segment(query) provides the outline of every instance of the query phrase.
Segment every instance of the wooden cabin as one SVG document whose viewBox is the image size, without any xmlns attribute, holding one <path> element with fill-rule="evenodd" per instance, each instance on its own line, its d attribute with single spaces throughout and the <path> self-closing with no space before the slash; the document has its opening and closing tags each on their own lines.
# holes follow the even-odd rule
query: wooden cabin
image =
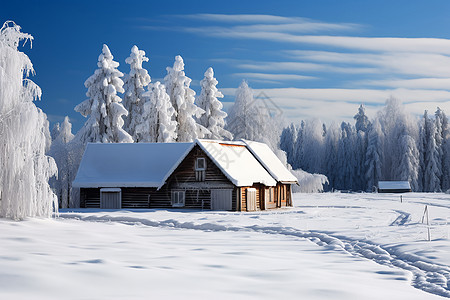
<svg viewBox="0 0 450 300">
<path fill-rule="evenodd" d="M 87 145 L 73 186 L 80 188 L 80 208 L 91 208 L 117 209 L 126 208 L 181 208 L 236 211 L 253 211 L 292 206 L 291 184 L 297 183 L 297 179 L 289 172 L 267 145 L 246 140 L 227 142 L 211 140 L 197 140 L 191 143 L 156 143 L 110 144 L 92 143 Z"/>
<path fill-rule="evenodd" d="M 400 193 L 411 192 L 412 190 L 409 182 L 407 181 L 379 181 L 378 184 L 378 192 L 381 193 Z"/>
</svg>

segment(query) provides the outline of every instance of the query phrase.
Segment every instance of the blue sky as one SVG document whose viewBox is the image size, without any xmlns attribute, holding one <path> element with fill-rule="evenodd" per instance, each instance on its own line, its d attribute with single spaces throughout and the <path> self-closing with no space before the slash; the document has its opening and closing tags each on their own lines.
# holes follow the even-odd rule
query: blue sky
<svg viewBox="0 0 450 300">
<path fill-rule="evenodd" d="M 130 67 L 124 63 L 133 44 L 146 51 L 150 61 L 143 66 L 148 69 L 153 81 L 162 79 L 178 54 L 184 58 L 186 75 L 193 79 L 192 88 L 199 94 L 198 83 L 209 66 L 213 67 L 219 83 L 218 87 L 225 95 L 225 108 L 234 100 L 234 91 L 242 80 L 246 79 L 257 95 L 263 91 L 281 108 L 287 120 L 292 121 L 317 117 L 325 122 L 351 120 L 361 102 L 365 104 L 369 115 L 373 116 L 388 97 L 392 95 L 401 99 L 409 110 L 418 115 L 425 109 L 434 111 L 438 105 L 450 115 L 450 1 L 322 1 L 140 1 L 9 1 L 2 4 L 1 21 L 13 20 L 34 37 L 32 50 L 28 45 L 20 49 L 29 55 L 37 73 L 32 79 L 43 89 L 43 98 L 39 105 L 47 114 L 51 122 L 61 121 L 66 114 L 71 118 L 76 132 L 86 120 L 81 115 L 73 111 L 73 107 L 86 99 L 84 82 L 94 71 L 103 43 L 107 44 L 120 65 L 119 69 L 126 73 Z"/>
</svg>

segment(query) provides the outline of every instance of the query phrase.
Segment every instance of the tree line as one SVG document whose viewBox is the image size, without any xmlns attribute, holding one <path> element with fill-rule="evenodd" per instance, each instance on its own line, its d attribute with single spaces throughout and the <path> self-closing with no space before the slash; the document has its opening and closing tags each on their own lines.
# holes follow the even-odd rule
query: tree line
<svg viewBox="0 0 450 300">
<path fill-rule="evenodd" d="M 299 124 L 293 124 L 283 129 L 279 146 L 287 153 L 287 161 L 295 169 L 300 168 L 308 172 L 325 174 L 328 180 L 327 190 L 375 191 L 379 180 L 388 180 L 409 181 L 413 191 L 435 192 L 446 191 L 450 188 L 450 137 L 448 123 L 448 119 L 443 111 L 439 107 L 432 116 L 426 110 L 423 116 L 419 119 L 406 112 L 400 101 L 392 96 L 372 121 L 368 119 L 362 104 L 354 117 L 355 125 L 344 121 L 339 125 L 333 124 L 328 127 L 317 120 L 303 121 Z"/>
</svg>

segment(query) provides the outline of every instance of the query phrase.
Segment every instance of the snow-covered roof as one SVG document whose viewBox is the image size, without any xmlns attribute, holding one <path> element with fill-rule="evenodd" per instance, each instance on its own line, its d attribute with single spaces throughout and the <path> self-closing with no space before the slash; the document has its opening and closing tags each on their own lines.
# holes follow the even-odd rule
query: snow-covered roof
<svg viewBox="0 0 450 300">
<path fill-rule="evenodd" d="M 276 186 L 276 181 L 265 169 L 255 157 L 248 149 L 245 143 L 240 141 L 226 142 L 214 140 L 196 140 L 197 143 L 209 157 L 222 171 L 229 180 L 236 186 L 251 186 L 255 183 L 261 183 L 267 186 Z"/>
<path fill-rule="evenodd" d="M 378 184 L 379 189 L 382 190 L 406 190 L 411 189 L 410 183 L 407 181 L 379 181 Z"/>
<path fill-rule="evenodd" d="M 87 146 L 78 170 L 77 175 L 73 183 L 74 187 L 94 188 L 101 187 L 161 187 L 177 165 L 181 162 L 193 147 L 194 143 L 89 143 Z"/>
<path fill-rule="evenodd" d="M 88 144 L 80 164 L 77 175 L 73 183 L 73 187 L 94 188 L 102 187 L 106 188 L 115 187 L 152 187 L 161 188 L 166 182 L 169 177 L 195 145 L 198 145 L 221 170 L 226 177 L 236 186 L 251 186 L 255 183 L 260 183 L 269 186 L 275 186 L 277 182 L 293 183 L 298 181 L 283 165 L 269 147 L 264 144 L 248 141 L 235 141 L 197 140 L 195 142 L 189 143 L 95 143 Z"/>
<path fill-rule="evenodd" d="M 275 154 L 266 144 L 247 140 L 242 140 L 250 151 L 259 161 L 265 168 L 270 174 L 273 178 L 279 182 L 288 183 L 297 183 L 297 179 L 283 164 Z"/>
</svg>

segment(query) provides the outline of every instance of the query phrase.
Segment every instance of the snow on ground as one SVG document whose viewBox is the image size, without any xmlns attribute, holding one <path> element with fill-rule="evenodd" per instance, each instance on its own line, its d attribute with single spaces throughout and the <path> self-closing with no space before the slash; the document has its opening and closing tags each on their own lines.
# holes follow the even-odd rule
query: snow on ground
<svg viewBox="0 0 450 300">
<path fill-rule="evenodd" d="M 248 213 L 200 211 L 161 210 L 111 211 L 89 210 L 63 211 L 57 219 L 32 219 L 21 222 L 0 219 L 0 299 L 141 299 L 145 297 L 190 299 L 211 297 L 222 299 L 233 297 L 240 299 L 283 298 L 328 299 L 440 299 L 444 296 L 450 297 L 450 244 L 449 240 L 450 194 L 404 194 L 400 204 L 400 195 L 388 194 L 354 194 L 328 193 L 323 194 L 295 194 L 295 207 L 273 211 Z M 427 241 L 428 227 L 421 223 L 425 205 L 429 208 L 431 241 Z"/>
</svg>

